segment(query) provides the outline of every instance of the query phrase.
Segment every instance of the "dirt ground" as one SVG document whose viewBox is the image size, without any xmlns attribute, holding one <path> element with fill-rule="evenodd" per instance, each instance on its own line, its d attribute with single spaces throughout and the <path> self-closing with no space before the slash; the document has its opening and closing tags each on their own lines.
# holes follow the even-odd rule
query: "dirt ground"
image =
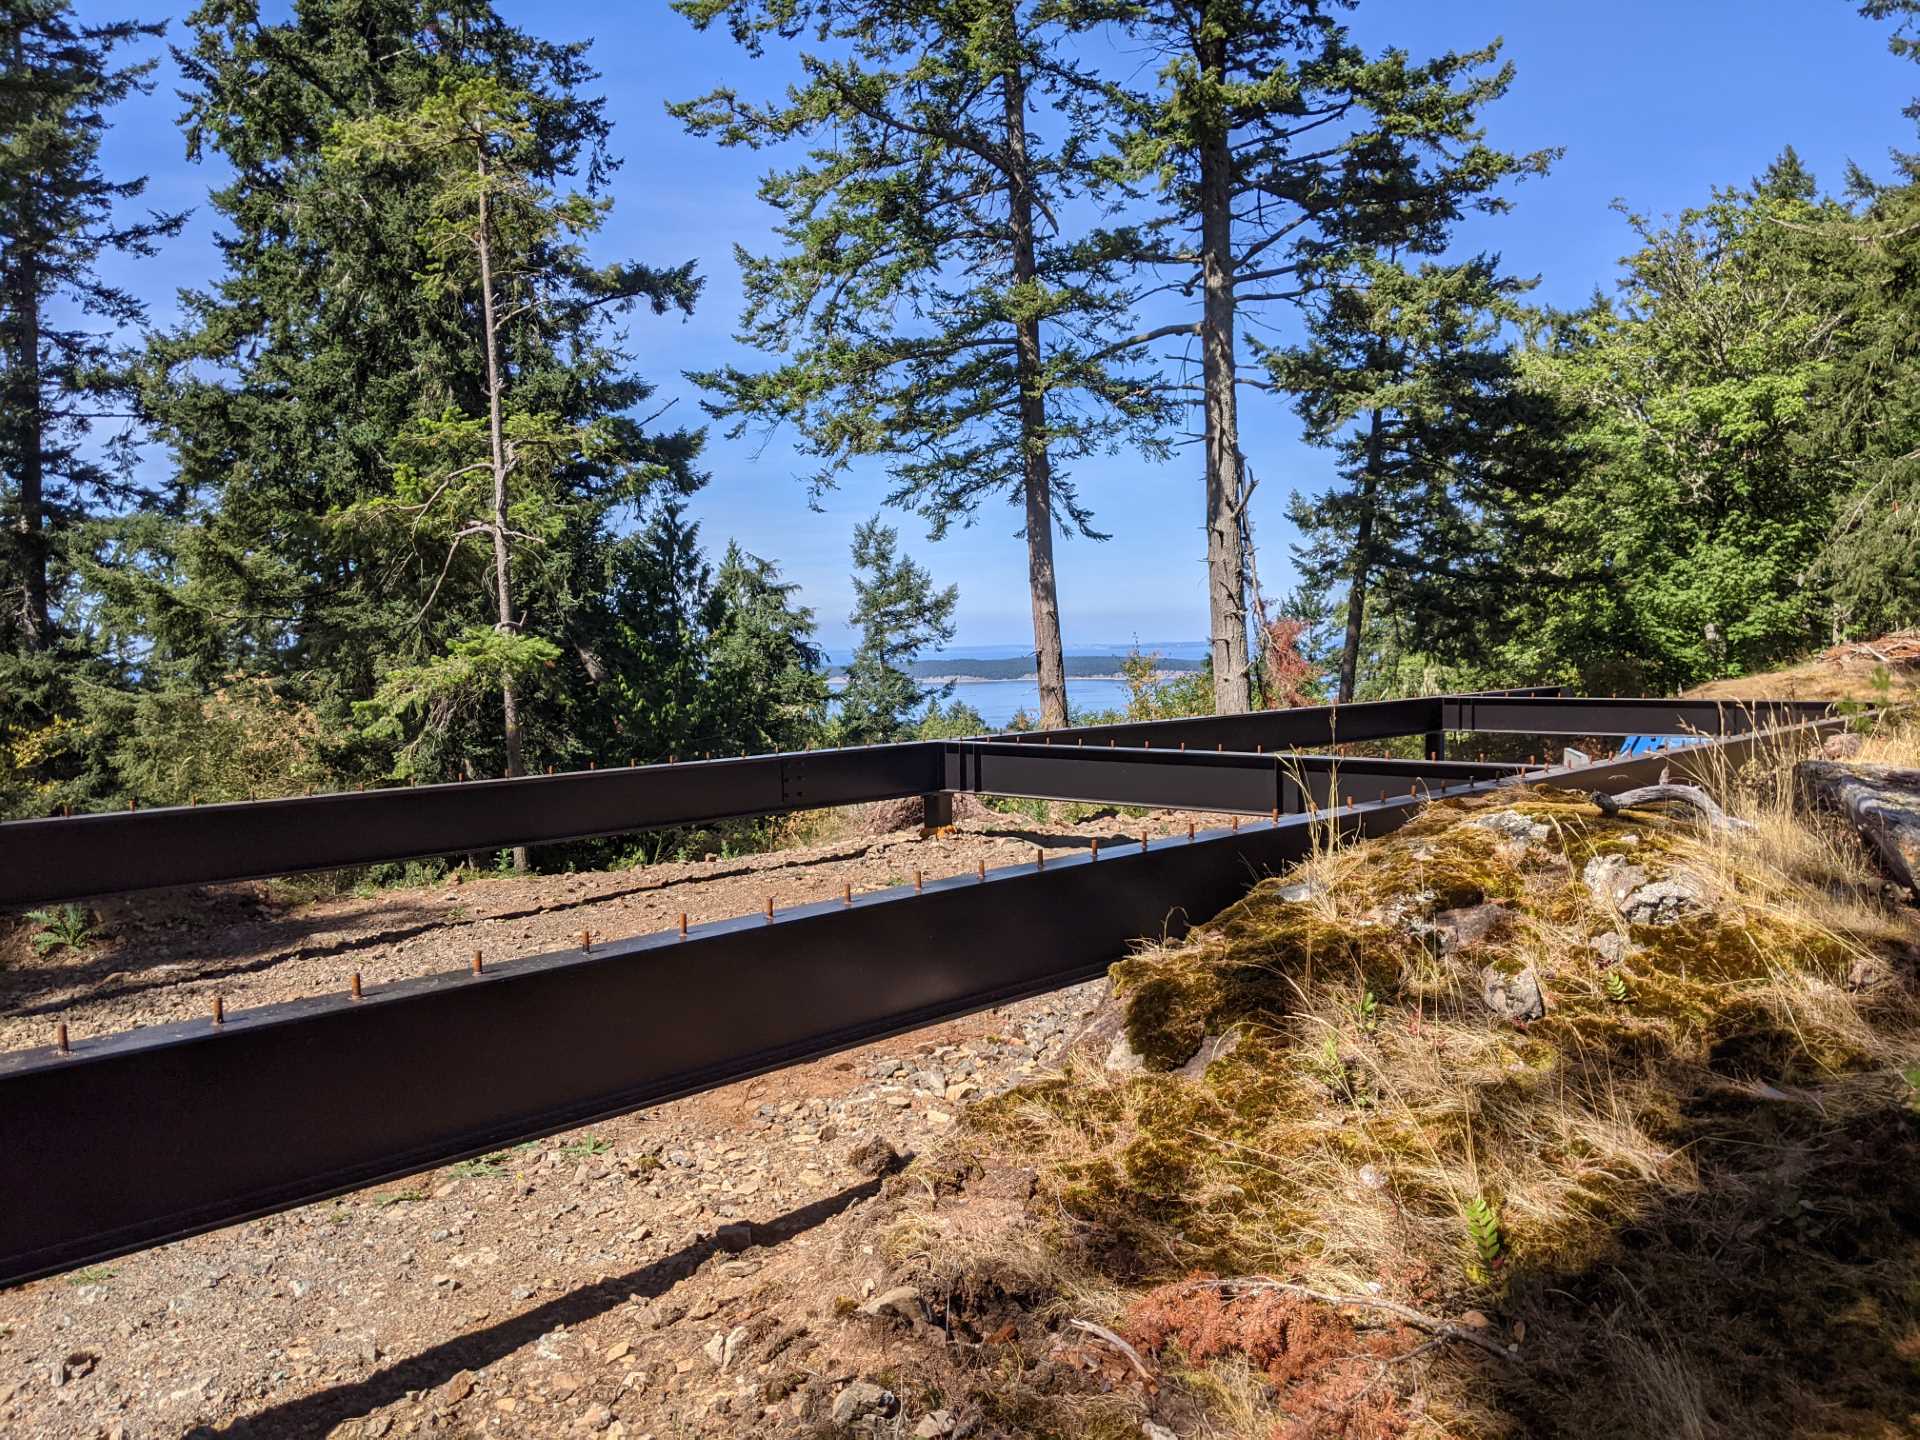
<svg viewBox="0 0 1920 1440">
<path fill-rule="evenodd" d="M 1866 703 L 1913 699 L 1920 691 L 1920 632 L 1908 631 L 1861 642 L 1836 645 L 1809 659 L 1785 669 L 1707 683 L 1686 692 L 1689 697 L 1707 699 L 1784 698 L 1810 700 L 1851 700 Z M 1884 676 L 1888 687 L 1883 691 L 1875 683 L 1878 676 Z"/>
<path fill-rule="evenodd" d="M 856 1308 L 886 1276 L 861 1219 L 891 1167 L 873 1139 L 907 1156 L 952 1127 L 960 1107 L 1026 1079 L 1056 1060 L 1096 997 L 1098 984 L 1019 1003 L 537 1143 L 0 1293 L 0 1430 L 9 1436 L 608 1435 L 782 1434 L 843 1390 L 858 1372 L 838 1373 L 866 1342 Z M 205 1014 L 217 993 L 229 1010 L 343 990 L 356 970 L 369 983 L 463 967 L 474 950 L 503 957 L 568 946 L 583 928 L 613 938 L 759 910 L 769 895 L 782 905 L 957 873 L 1140 833 L 1185 830 L 1187 815 L 1047 824 L 991 813 L 930 839 L 911 831 L 834 841 L 769 855 L 564 876 L 483 878 L 284 907 L 265 886 L 240 886 L 105 904 L 90 958 L 35 957 L 16 925 L 0 975 L 0 1046 L 43 1046 L 61 1020 L 77 1037 Z M 903 1433 L 950 1434 L 900 1398 L 891 1410 Z M 10 1183 L 32 1183 L 15 1155 Z"/>
</svg>

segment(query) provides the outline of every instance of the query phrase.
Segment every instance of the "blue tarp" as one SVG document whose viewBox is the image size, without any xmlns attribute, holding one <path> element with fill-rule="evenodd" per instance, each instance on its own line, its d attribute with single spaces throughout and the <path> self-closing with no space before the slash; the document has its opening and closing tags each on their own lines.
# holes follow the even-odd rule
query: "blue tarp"
<svg viewBox="0 0 1920 1440">
<path fill-rule="evenodd" d="M 1705 743 L 1707 737 L 1686 735 L 1662 736 L 1640 735 L 1627 737 L 1617 753 L 1619 757 L 1626 758 L 1689 747 Z"/>
</svg>

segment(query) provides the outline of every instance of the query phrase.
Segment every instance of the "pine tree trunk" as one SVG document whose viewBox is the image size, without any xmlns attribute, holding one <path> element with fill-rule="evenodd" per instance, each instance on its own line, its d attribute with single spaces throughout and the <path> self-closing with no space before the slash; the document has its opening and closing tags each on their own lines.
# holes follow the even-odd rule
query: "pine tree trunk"
<svg viewBox="0 0 1920 1440">
<path fill-rule="evenodd" d="M 1366 473 L 1362 482 L 1360 515 L 1357 523 L 1351 567 L 1345 634 L 1341 658 L 1338 697 L 1340 703 L 1352 702 L 1357 684 L 1357 665 L 1363 630 L 1365 602 L 1372 562 L 1372 542 L 1381 455 L 1381 412 L 1376 409 L 1371 412 Z"/>
<path fill-rule="evenodd" d="M 49 564 L 44 485 L 44 413 L 39 351 L 40 301 L 34 231 L 32 181 L 23 186 L 19 213 L 21 256 L 13 277 L 11 301 L 17 337 L 13 387 L 7 403 L 17 439 L 19 512 L 16 524 L 22 569 L 21 625 L 24 648 L 30 652 L 46 651 L 52 644 L 48 572 Z M 24 73 L 24 33 L 16 35 L 15 60 Z"/>
<path fill-rule="evenodd" d="M 1069 720 L 1053 551 L 1050 460 L 1042 378 L 1042 353 L 1039 321 L 1028 317 L 1016 323 L 1017 370 L 1020 388 L 1019 411 L 1023 466 L 1025 524 L 1041 727 L 1063 728 Z M 1027 154 L 1024 106 L 1027 83 L 1016 62 L 1002 84 L 1009 158 L 1008 191 L 1014 283 L 1022 286 L 1035 280 L 1034 205 Z"/>
<path fill-rule="evenodd" d="M 517 628 L 513 610 L 507 520 L 508 455 L 503 432 L 502 378 L 493 287 L 486 157 L 482 148 L 477 161 L 480 176 L 479 217 L 476 242 L 480 269 L 493 497 L 491 532 L 494 556 L 498 630 L 509 635 Z M 516 777 L 526 775 L 523 739 L 515 688 L 510 676 L 502 680 L 502 707 L 508 776 Z M 528 851 L 523 845 L 513 850 L 514 869 L 524 871 L 528 865 Z"/>
<path fill-rule="evenodd" d="M 1236 315 L 1232 247 L 1232 158 L 1227 131 L 1222 127 L 1199 146 L 1203 312 L 1201 325 L 1206 477 L 1206 527 L 1210 639 L 1214 678 L 1214 701 L 1216 713 L 1243 713 L 1251 708 L 1245 608 L 1245 579 L 1239 522 L 1242 482 L 1238 441 L 1235 348 Z M 1200 47 L 1199 59 L 1206 74 L 1216 78 L 1225 70 L 1223 42 L 1209 41 Z"/>
</svg>

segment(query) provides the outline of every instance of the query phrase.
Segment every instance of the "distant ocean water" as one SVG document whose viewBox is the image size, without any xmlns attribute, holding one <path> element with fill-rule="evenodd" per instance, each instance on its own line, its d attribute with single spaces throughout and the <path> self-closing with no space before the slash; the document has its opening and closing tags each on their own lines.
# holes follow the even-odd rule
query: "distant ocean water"
<svg viewBox="0 0 1920 1440">
<path fill-rule="evenodd" d="M 962 681 L 955 684 L 950 697 L 978 710 L 989 730 L 1005 728 L 1021 710 L 1036 719 L 1040 710 L 1037 683 L 1034 679 Z M 1128 687 L 1121 680 L 1069 679 L 1068 702 L 1075 711 L 1122 710 L 1128 701 Z M 1005 659 L 1031 654 L 1029 648 L 1020 646 L 967 646 L 930 654 L 923 658 Z M 1139 651 L 1172 659 L 1204 660 L 1208 652 L 1205 641 L 1138 643 Z M 1136 648 L 1134 641 L 1121 644 L 1072 644 L 1066 652 L 1074 655 L 1113 655 L 1117 663 Z M 851 651 L 829 651 L 827 658 L 831 664 L 844 665 L 851 660 Z"/>
</svg>

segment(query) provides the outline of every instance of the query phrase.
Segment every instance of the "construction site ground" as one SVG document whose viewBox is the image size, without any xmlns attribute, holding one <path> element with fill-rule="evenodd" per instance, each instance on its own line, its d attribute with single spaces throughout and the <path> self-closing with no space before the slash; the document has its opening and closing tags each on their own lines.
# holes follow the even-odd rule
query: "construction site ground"
<svg viewBox="0 0 1920 1440">
<path fill-rule="evenodd" d="M 962 1107 L 1045 1070 L 1073 1036 L 1104 982 L 1004 1007 L 573 1132 L 0 1293 L 0 1432 L 11 1436 L 612 1435 L 784 1434 L 849 1382 L 866 1330 L 848 1314 L 884 1273 L 860 1222 L 891 1166 L 875 1138 L 907 1157 L 952 1126 Z M 25 921 L 0 934 L 0 1048 L 47 1045 L 57 1022 L 79 1037 L 206 1015 L 218 994 L 229 1011 L 345 989 L 356 971 L 366 984 L 464 967 L 474 952 L 501 958 L 571 946 L 584 928 L 603 940 L 698 922 L 903 883 L 1033 860 L 1034 855 L 1184 830 L 1191 816 L 1094 816 L 1072 825 L 979 810 L 945 833 L 862 833 L 770 854 L 579 874 L 448 878 L 430 886 L 289 903 L 285 890 L 255 884 L 131 897 L 99 906 L 99 936 L 88 955 L 35 953 Z M 31 1170 L 10 1156 L 13 1183 L 32 1184 Z"/>
</svg>

